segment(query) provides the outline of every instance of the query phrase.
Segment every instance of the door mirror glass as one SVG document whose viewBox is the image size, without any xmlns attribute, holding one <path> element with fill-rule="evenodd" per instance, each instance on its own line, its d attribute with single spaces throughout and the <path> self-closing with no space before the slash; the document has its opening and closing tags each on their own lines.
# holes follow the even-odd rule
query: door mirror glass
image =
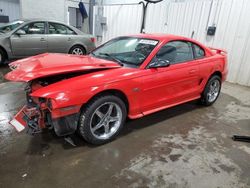
<svg viewBox="0 0 250 188">
<path fill-rule="evenodd" d="M 25 35 L 26 33 L 23 29 L 19 29 L 15 34 L 20 35 L 18 36 L 22 35 Z"/>
<path fill-rule="evenodd" d="M 170 66 L 170 61 L 167 60 L 157 59 L 156 60 L 151 63 L 150 62 L 149 68 L 155 68 L 166 67 Z"/>
</svg>

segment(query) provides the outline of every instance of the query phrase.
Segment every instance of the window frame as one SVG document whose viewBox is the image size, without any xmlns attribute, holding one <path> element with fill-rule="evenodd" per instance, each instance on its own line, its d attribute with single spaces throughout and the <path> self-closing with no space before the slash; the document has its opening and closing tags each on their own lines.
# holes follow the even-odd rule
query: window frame
<svg viewBox="0 0 250 188">
<path fill-rule="evenodd" d="M 31 34 L 27 33 L 24 35 L 46 35 L 47 34 L 46 27 L 47 29 L 46 22 L 47 21 L 33 21 L 35 22 L 30 22 L 24 25 L 18 29 L 13 33 L 15 33 L 20 30 L 25 30 L 23 28 L 31 24 L 38 23 L 44 23 L 44 33 L 40 34 Z"/>
<path fill-rule="evenodd" d="M 185 61 L 181 61 L 173 64 L 173 63 L 170 62 L 170 66 L 171 66 L 183 63 L 187 63 L 191 61 L 194 61 L 195 59 L 193 45 L 193 43 L 187 40 L 170 40 L 168 41 L 161 46 L 160 48 L 151 60 L 146 67 L 147 68 L 149 68 L 150 64 L 153 63 L 154 59 L 156 58 L 157 54 L 161 49 L 162 48 L 168 44 L 168 43 L 175 42 L 183 42 L 188 44 L 189 46 L 190 44 L 190 49 L 192 50 L 191 54 L 192 52 L 193 59 Z"/>
<path fill-rule="evenodd" d="M 202 59 L 206 57 L 206 52 L 203 47 L 202 47 L 199 45 L 195 43 L 191 42 L 192 44 L 193 51 L 193 55 L 195 59 L 195 60 Z M 204 53 L 204 56 L 200 57 L 197 57 L 196 51 L 195 50 L 195 46 L 199 47 Z"/>
<path fill-rule="evenodd" d="M 61 35 L 65 36 L 72 35 L 77 35 L 77 33 L 72 29 L 66 25 L 61 23 L 53 22 L 47 22 L 47 34 L 50 35 Z M 49 33 L 49 29 L 50 23 L 61 25 L 68 29 L 69 30 L 70 30 L 74 33 L 69 34 L 67 30 L 67 34 L 61 34 L 53 33 Z"/>
</svg>

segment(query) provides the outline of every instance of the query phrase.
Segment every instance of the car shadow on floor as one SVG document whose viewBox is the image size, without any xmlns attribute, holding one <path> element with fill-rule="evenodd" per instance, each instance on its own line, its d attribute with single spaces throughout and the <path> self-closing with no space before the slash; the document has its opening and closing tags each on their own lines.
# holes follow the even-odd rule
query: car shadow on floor
<svg viewBox="0 0 250 188">
<path fill-rule="evenodd" d="M 179 116 L 197 109 L 204 108 L 203 106 L 199 105 L 197 101 L 194 101 L 180 105 L 158 112 L 152 114 L 135 120 L 127 120 L 122 131 L 118 137 L 117 139 L 118 139 L 136 131 L 139 131 L 150 126 L 154 126 L 159 123 L 167 120 L 173 117 Z M 94 148 L 99 147 L 86 143 L 81 137 L 81 136 L 76 133 L 70 136 L 76 146 L 74 146 L 67 142 L 63 137 L 59 137 L 51 130 L 44 130 L 43 133 L 36 135 L 31 138 L 30 145 L 29 145 L 27 153 L 32 155 L 33 154 L 40 154 L 45 150 L 49 149 L 50 145 L 57 144 L 55 145 L 60 144 L 63 148 L 67 150 L 70 149 L 75 149 L 75 148 L 87 146 L 89 148 Z"/>
</svg>

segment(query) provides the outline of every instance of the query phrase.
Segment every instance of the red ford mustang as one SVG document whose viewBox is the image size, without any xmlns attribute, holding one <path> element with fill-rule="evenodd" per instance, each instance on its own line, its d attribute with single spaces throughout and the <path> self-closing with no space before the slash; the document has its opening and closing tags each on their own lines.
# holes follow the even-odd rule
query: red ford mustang
<svg viewBox="0 0 250 188">
<path fill-rule="evenodd" d="M 20 132 L 25 126 L 30 134 L 39 133 L 44 128 L 53 128 L 58 136 L 70 135 L 76 131 L 88 142 L 94 144 L 103 144 L 115 138 L 121 130 L 127 117 L 134 119 L 183 103 L 199 98 L 203 105 L 212 105 L 219 96 L 222 81 L 226 80 L 227 70 L 227 62 L 226 53 L 221 50 L 208 48 L 194 40 L 178 36 L 168 35 L 161 35 L 142 34 L 138 35 L 120 37 L 109 41 L 93 51 L 88 56 L 80 56 L 57 54 L 43 54 L 16 61 L 10 64 L 11 71 L 4 78 L 13 81 L 28 82 L 25 90 L 27 94 L 27 103 L 10 123 Z"/>
</svg>

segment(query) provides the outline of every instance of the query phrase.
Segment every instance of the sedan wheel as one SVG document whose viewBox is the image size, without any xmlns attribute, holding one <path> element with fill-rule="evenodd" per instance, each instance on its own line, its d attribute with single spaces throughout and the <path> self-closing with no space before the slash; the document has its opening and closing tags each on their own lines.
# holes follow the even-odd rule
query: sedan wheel
<svg viewBox="0 0 250 188">
<path fill-rule="evenodd" d="M 127 110 L 125 105 L 123 101 L 119 97 L 112 95 L 104 95 L 95 98 L 85 105 L 80 117 L 78 129 L 79 134 L 88 142 L 92 144 L 98 145 L 106 143 L 114 139 L 118 135 L 122 128 L 124 124 L 127 114 Z"/>
<path fill-rule="evenodd" d="M 3 64 L 5 62 L 6 58 L 4 53 L 3 50 L 0 49 L 0 64 Z"/>
<path fill-rule="evenodd" d="M 69 53 L 71 54 L 78 55 L 85 55 L 86 53 L 84 49 L 82 48 L 84 47 L 79 46 L 76 46 L 72 47 L 72 48 Z"/>
</svg>

